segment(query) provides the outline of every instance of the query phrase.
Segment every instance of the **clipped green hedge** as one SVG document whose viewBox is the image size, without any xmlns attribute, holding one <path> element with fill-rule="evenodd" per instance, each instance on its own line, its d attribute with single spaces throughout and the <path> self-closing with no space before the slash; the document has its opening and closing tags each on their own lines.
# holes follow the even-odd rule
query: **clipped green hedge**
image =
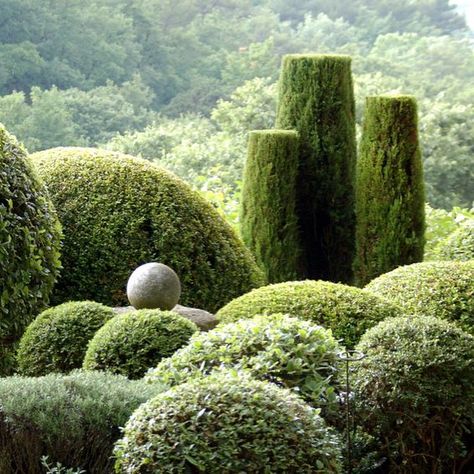
<svg viewBox="0 0 474 474">
<path fill-rule="evenodd" d="M 175 351 L 184 346 L 198 329 L 193 322 L 173 312 L 158 310 L 148 310 L 144 309 L 117 316 L 105 324 L 90 341 L 84 359 L 83 368 L 87 370 L 104 370 L 123 375 L 133 379 L 141 378 L 148 369 L 157 365 L 163 358 L 171 356 Z"/>
<path fill-rule="evenodd" d="M 190 340 L 189 344 L 161 362 L 156 369 L 151 370 L 147 375 L 148 381 L 156 381 L 172 386 L 209 374 L 218 367 L 225 367 L 248 371 L 257 379 L 270 381 L 297 391 L 305 400 L 318 406 L 322 404 L 326 406 L 335 401 L 333 382 L 339 365 L 338 354 L 341 350 L 330 331 L 309 322 L 279 314 L 266 316 L 258 315 L 249 320 L 244 320 L 219 326 L 210 332 L 197 334 Z"/>
<path fill-rule="evenodd" d="M 13 364 L 14 346 L 24 329 L 37 313 L 41 311 L 47 304 L 59 271 L 60 224 L 46 190 L 33 168 L 26 151 L 0 123 L 0 279 L 1 283 L 0 298 L 0 374 L 7 374 Z"/>
<path fill-rule="evenodd" d="M 474 221 L 461 226 L 442 241 L 438 245 L 435 250 L 436 255 L 438 256 L 440 260 L 450 260 L 463 261 L 474 260 Z"/>
<path fill-rule="evenodd" d="M 375 279 L 366 286 L 366 290 L 388 299 L 401 306 L 407 314 L 415 314 L 433 316 L 455 322 L 468 332 L 474 335 L 474 261 L 462 262 L 438 262 L 434 261 L 414 264 L 398 268 Z"/>
<path fill-rule="evenodd" d="M 308 280 L 299 282 L 288 282 L 266 286 L 252 291 L 234 300 L 218 311 L 216 317 L 222 322 L 231 322 L 251 317 L 258 314 L 285 313 L 295 317 L 309 320 L 331 330 L 336 339 L 341 339 L 348 348 L 353 348 L 365 331 L 387 317 L 399 316 L 403 313 L 397 305 L 357 288 L 329 282 Z"/>
<path fill-rule="evenodd" d="M 103 373 L 82 373 L 77 371 L 69 375 L 53 374 L 38 378 L 17 376 L 0 379 L 0 473 L 5 474 L 44 474 L 45 470 L 40 461 L 41 457 L 47 455 L 51 465 L 60 462 L 63 466 L 76 469 L 80 467 L 89 473 L 109 474 L 113 472 L 113 461 L 111 457 L 114 442 L 121 436 L 119 428 L 124 425 L 134 410 L 141 404 L 159 393 L 162 389 L 159 384 L 150 385 L 140 381 L 129 381 L 125 377 Z"/>
<path fill-rule="evenodd" d="M 462 462 L 474 454 L 474 445 L 471 431 L 474 427 L 474 337 L 448 322 L 432 317 L 390 318 L 366 332 L 357 348 L 367 357 L 353 366 L 353 379 L 351 385 L 356 395 L 358 423 L 365 431 L 379 440 L 380 449 L 379 454 L 387 460 L 382 472 L 399 473 L 427 473 L 470 472 L 461 469 Z"/>
<path fill-rule="evenodd" d="M 326 426 L 317 411 L 286 390 L 265 382 L 255 381 L 243 373 L 221 371 L 215 375 L 180 385 L 158 396 L 140 407 L 131 417 L 124 430 L 124 437 L 118 441 L 114 452 L 117 458 L 116 469 L 117 473 L 218 473 L 222 474 L 239 473 L 336 473 L 340 472 L 340 451 L 338 438 Z"/>
<path fill-rule="evenodd" d="M 69 302 L 49 309 L 40 314 L 27 328 L 20 341 L 17 354 L 19 374 L 30 376 L 39 376 L 54 372 L 66 373 L 70 371 L 81 367 L 89 340 L 93 337 L 97 330 L 115 315 L 112 309 L 101 304 L 89 301 L 82 302 Z"/>
<path fill-rule="evenodd" d="M 63 262 L 64 270 L 55 292 L 55 302 L 62 302 L 70 299 L 83 300 L 89 299 L 109 305 L 127 305 L 125 286 L 132 271 L 141 264 L 154 261 L 163 263 L 176 270 L 182 285 L 181 304 L 205 309 L 212 312 L 230 300 L 263 283 L 263 278 L 250 253 L 229 226 L 213 207 L 181 180 L 170 173 L 144 160 L 109 151 L 83 148 L 57 148 L 34 154 L 34 162 L 47 185 L 57 209 L 64 231 Z"/>
</svg>

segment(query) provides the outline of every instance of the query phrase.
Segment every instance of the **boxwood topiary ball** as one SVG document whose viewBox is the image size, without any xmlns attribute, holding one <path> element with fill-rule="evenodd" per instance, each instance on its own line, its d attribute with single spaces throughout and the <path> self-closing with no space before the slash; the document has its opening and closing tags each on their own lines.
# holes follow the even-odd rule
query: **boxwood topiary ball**
<svg viewBox="0 0 474 474">
<path fill-rule="evenodd" d="M 433 316 L 448 320 L 457 323 L 465 330 L 474 335 L 474 260 L 464 262 L 447 261 L 439 262 L 424 262 L 400 267 L 373 280 L 364 288 L 369 291 L 388 299 L 401 306 L 406 313 Z"/>
<path fill-rule="evenodd" d="M 114 316 L 113 310 L 99 303 L 88 301 L 81 302 L 69 302 L 49 309 L 40 314 L 27 328 L 20 341 L 17 356 L 19 373 L 28 376 L 39 376 L 54 372 L 59 373 L 67 373 L 74 369 L 81 367 L 88 343 L 98 329 Z"/>
<path fill-rule="evenodd" d="M 463 225 L 453 232 L 437 245 L 435 252 L 439 257 L 440 260 L 450 260 L 463 261 L 474 260 L 474 220 Z"/>
<path fill-rule="evenodd" d="M 385 318 L 402 315 L 402 311 L 397 305 L 357 288 L 329 282 L 306 280 L 308 281 L 288 282 L 270 285 L 254 290 L 234 300 L 218 311 L 216 317 L 222 322 L 230 322 L 260 314 L 285 313 L 295 317 L 309 320 L 326 328 L 331 329 L 336 339 L 341 339 L 348 348 L 353 348 L 365 331 Z"/>
<path fill-rule="evenodd" d="M 12 135 L 11 136 L 0 123 L 0 279 L 1 283 L 0 294 L 0 374 L 6 374 L 12 369 L 15 344 L 32 318 L 46 306 L 55 281 L 59 272 L 60 225 L 46 189 L 35 172 L 25 150 Z"/>
<path fill-rule="evenodd" d="M 326 425 L 316 410 L 288 391 L 266 382 L 256 381 L 244 373 L 221 371 L 214 375 L 183 384 L 157 396 L 137 409 L 126 425 L 123 438 L 117 442 L 114 452 L 117 459 L 115 467 L 117 473 L 173 473 L 197 472 L 208 473 L 341 473 L 339 439 Z"/>
<path fill-rule="evenodd" d="M 127 305 L 125 288 L 128 278 L 133 270 L 145 262 L 159 261 L 173 268 L 181 279 L 183 305 L 205 309 L 212 312 L 232 299 L 261 284 L 263 278 L 250 253 L 225 221 L 203 197 L 174 175 L 144 160 L 114 152 L 94 149 L 74 148 L 58 148 L 34 154 L 34 161 L 49 190 L 64 229 L 63 270 L 55 292 L 55 302 L 61 302 L 73 298 L 78 300 L 89 299 L 113 306 Z"/>
<path fill-rule="evenodd" d="M 117 316 L 108 322 L 98 331 L 90 342 L 83 363 L 83 368 L 87 370 L 104 370 L 124 375 L 132 379 L 137 379 L 143 376 L 148 369 L 157 365 L 162 359 L 171 355 L 188 342 L 191 337 L 198 329 L 194 323 L 174 312 L 157 310 L 144 309 Z"/>
</svg>

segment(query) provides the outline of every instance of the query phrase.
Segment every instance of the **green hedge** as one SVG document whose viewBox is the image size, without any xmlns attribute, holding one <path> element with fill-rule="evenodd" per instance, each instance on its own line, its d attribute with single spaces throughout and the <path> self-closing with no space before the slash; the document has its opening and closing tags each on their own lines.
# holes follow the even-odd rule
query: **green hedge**
<svg viewBox="0 0 474 474">
<path fill-rule="evenodd" d="M 148 369 L 157 365 L 163 358 L 171 356 L 174 352 L 186 344 L 190 338 L 199 329 L 193 322 L 175 313 L 168 311 L 144 309 L 117 316 L 105 324 L 90 341 L 84 359 L 83 368 L 87 370 L 104 370 L 123 375 L 133 379 L 141 378 Z"/>
<path fill-rule="evenodd" d="M 461 469 L 462 462 L 474 454 L 474 445 L 471 431 L 474 427 L 474 337 L 458 328 L 453 324 L 433 317 L 390 318 L 366 332 L 357 348 L 367 357 L 353 366 L 353 380 L 351 385 L 356 395 L 358 424 L 380 442 L 380 456 L 388 459 L 381 472 L 400 473 L 432 473 L 469 472 Z"/>
<path fill-rule="evenodd" d="M 450 260 L 463 261 L 474 260 L 474 222 L 472 223 L 467 223 L 461 226 L 438 244 L 435 250 L 436 255 L 438 256 L 440 260 Z"/>
<path fill-rule="evenodd" d="M 47 455 L 51 465 L 60 462 L 64 467 L 85 469 L 89 473 L 109 474 L 113 472 L 113 461 L 111 457 L 114 442 L 120 437 L 119 427 L 124 426 L 133 411 L 141 404 L 159 393 L 162 389 L 159 384 L 151 385 L 138 381 L 129 381 L 125 377 L 102 373 L 84 373 L 76 372 L 69 375 L 52 374 L 42 377 L 34 378 L 17 376 L 0 379 L 0 473 L 5 474 L 45 474 L 40 460 L 42 456 Z"/>
<path fill-rule="evenodd" d="M 13 364 L 14 346 L 26 326 L 47 304 L 59 271 L 60 226 L 53 207 L 45 188 L 35 172 L 24 148 L 0 125 L 0 278 L 1 282 L 0 301 L 0 374 L 8 374 Z"/>
<path fill-rule="evenodd" d="M 205 309 L 212 312 L 233 298 L 262 284 L 262 276 L 249 252 L 228 225 L 212 206 L 182 181 L 170 173 L 144 160 L 117 153 L 94 149 L 72 148 L 58 148 L 34 154 L 34 162 L 48 186 L 64 229 L 63 272 L 55 293 L 55 302 L 62 302 L 70 299 L 83 300 L 89 299 L 109 305 L 127 305 L 125 285 L 132 271 L 143 263 L 157 261 L 166 264 L 175 270 L 181 280 L 182 288 L 181 304 Z"/>
<path fill-rule="evenodd" d="M 217 312 L 216 317 L 222 322 L 230 322 L 260 314 L 285 313 L 295 317 L 309 320 L 326 328 L 331 329 L 335 338 L 340 339 L 349 348 L 353 348 L 365 331 L 387 317 L 399 316 L 403 313 L 397 305 L 357 288 L 328 282 L 307 280 L 299 282 L 288 282 L 266 286 L 252 291 L 234 300 Z"/>
<path fill-rule="evenodd" d="M 47 310 L 42 313 L 29 325 L 20 341 L 17 354 L 18 370 L 22 375 L 35 376 L 45 375 L 52 372 L 60 372 L 65 373 L 81 367 L 89 340 L 93 337 L 97 330 L 115 315 L 112 309 L 95 302 L 85 301 L 83 302 L 69 302 Z"/>
<path fill-rule="evenodd" d="M 398 268 L 375 279 L 366 286 L 366 290 L 388 299 L 401 306 L 407 314 L 415 314 L 433 316 L 448 320 L 457 323 L 466 331 L 474 335 L 474 261 L 462 262 L 437 262 L 433 261 L 409 265 Z"/>
<path fill-rule="evenodd" d="M 133 415 L 125 427 L 123 438 L 117 442 L 115 452 L 117 458 L 116 473 L 188 473 L 218 473 L 222 474 L 239 473 L 341 473 L 339 439 L 327 428 L 315 409 L 311 408 L 290 392 L 265 382 L 256 381 L 242 373 L 225 371 L 203 379 L 199 379 L 176 387 L 158 396 L 140 407 Z"/>
</svg>

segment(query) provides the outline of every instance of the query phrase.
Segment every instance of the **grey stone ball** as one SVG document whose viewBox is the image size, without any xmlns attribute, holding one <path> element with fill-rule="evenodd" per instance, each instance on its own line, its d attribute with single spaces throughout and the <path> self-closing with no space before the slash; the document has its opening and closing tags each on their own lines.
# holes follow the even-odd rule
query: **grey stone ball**
<svg viewBox="0 0 474 474">
<path fill-rule="evenodd" d="M 131 275 L 127 284 L 127 296 L 131 305 L 137 309 L 155 309 L 170 310 L 175 307 L 179 299 L 181 292 L 181 286 L 179 278 L 175 272 L 168 266 L 160 263 L 147 263 L 137 268 Z"/>
</svg>

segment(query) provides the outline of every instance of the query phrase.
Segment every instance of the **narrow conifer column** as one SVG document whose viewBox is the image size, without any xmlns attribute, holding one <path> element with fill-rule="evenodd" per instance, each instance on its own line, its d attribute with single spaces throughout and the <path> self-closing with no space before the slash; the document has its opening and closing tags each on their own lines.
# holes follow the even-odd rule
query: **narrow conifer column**
<svg viewBox="0 0 474 474">
<path fill-rule="evenodd" d="M 353 280 L 352 267 L 355 243 L 354 188 L 354 176 L 356 156 L 355 122 L 355 108 L 350 56 L 308 55 L 290 55 L 284 57 L 279 85 L 279 101 L 277 115 L 277 127 L 283 129 L 296 129 L 300 138 L 300 158 L 297 188 L 297 213 L 300 227 L 305 274 L 307 278 L 349 283 Z"/>
<path fill-rule="evenodd" d="M 422 261 L 424 249 L 424 232 L 425 228 L 424 207 L 425 202 L 422 163 L 418 137 L 417 116 L 417 105 L 415 99 L 409 96 L 379 96 L 367 98 L 363 131 L 357 168 L 356 195 L 356 212 L 357 218 L 355 271 L 357 284 L 361 287 L 374 278 L 399 266 Z"/>
<path fill-rule="evenodd" d="M 250 132 L 247 160 L 245 170 L 241 201 L 240 219 L 241 233 L 244 242 L 253 253 L 260 267 L 264 270 L 269 283 L 274 283 L 297 279 L 299 275 L 298 267 L 300 254 L 295 209 L 295 196 L 298 160 L 298 136 L 295 131 L 281 130 L 265 130 Z"/>
</svg>

